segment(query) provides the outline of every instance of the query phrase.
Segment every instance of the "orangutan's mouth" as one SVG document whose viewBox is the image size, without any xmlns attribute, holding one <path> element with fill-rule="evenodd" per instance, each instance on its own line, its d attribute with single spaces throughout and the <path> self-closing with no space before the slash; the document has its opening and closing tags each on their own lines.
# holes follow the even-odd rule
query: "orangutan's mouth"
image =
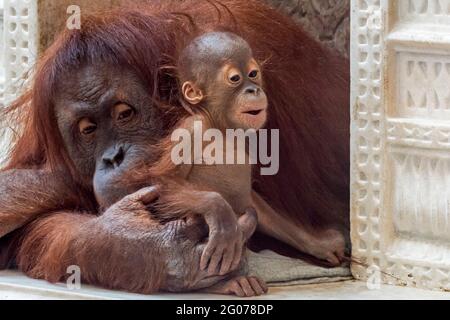
<svg viewBox="0 0 450 320">
<path fill-rule="evenodd" d="M 264 109 L 261 109 L 257 110 L 253 110 L 245 112 L 243 113 L 249 114 L 255 116 L 259 115 L 260 113 L 264 111 Z"/>
</svg>

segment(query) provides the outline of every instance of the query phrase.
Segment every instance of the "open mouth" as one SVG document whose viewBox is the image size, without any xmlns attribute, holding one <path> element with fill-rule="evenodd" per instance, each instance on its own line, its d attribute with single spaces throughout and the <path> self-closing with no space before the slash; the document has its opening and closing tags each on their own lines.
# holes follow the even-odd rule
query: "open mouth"
<svg viewBox="0 0 450 320">
<path fill-rule="evenodd" d="M 260 107 L 254 107 L 252 108 L 247 108 L 247 110 L 243 110 L 242 113 L 246 115 L 254 116 L 258 116 L 266 111 L 266 108 Z"/>
<path fill-rule="evenodd" d="M 252 101 L 247 104 L 241 108 L 239 115 L 237 115 L 238 121 L 240 124 L 247 128 L 260 129 L 267 120 L 267 103 L 264 101 Z"/>
<path fill-rule="evenodd" d="M 246 114 L 247 114 L 251 115 L 256 116 L 263 112 L 264 110 L 262 109 L 258 109 L 260 110 L 252 110 L 244 112 Z"/>
<path fill-rule="evenodd" d="M 249 108 L 246 110 L 241 112 L 240 118 L 241 124 L 242 124 L 250 128 L 258 129 L 263 125 L 266 120 L 267 116 L 267 108 L 262 107 L 260 106 L 256 106 L 258 107 Z"/>
</svg>

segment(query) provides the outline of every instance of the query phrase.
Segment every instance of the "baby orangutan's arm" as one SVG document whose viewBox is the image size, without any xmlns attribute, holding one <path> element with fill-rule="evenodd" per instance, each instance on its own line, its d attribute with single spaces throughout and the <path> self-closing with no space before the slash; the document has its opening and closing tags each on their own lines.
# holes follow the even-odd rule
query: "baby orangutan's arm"
<svg viewBox="0 0 450 320">
<path fill-rule="evenodd" d="M 268 292 L 268 288 L 265 282 L 257 277 L 239 274 L 239 269 L 236 274 L 229 277 L 229 279 L 221 281 L 212 286 L 206 288 L 202 290 L 203 292 L 219 294 L 227 294 L 236 295 L 240 297 L 248 297 L 259 296 Z M 253 234 L 257 226 L 258 221 L 256 212 L 252 207 L 246 210 L 244 215 L 240 217 L 238 221 L 239 227 L 242 231 L 245 241 L 247 241 Z"/>
<path fill-rule="evenodd" d="M 149 172 L 150 177 L 146 178 L 146 174 L 137 173 L 133 175 L 147 181 L 153 181 L 161 185 L 161 195 L 154 207 L 158 217 L 162 220 L 180 219 L 195 213 L 203 216 L 209 228 L 209 240 L 201 259 L 200 266 L 202 270 L 208 268 L 208 272 L 213 273 L 216 267 L 220 265 L 220 275 L 227 273 L 239 264 L 243 242 L 242 233 L 238 227 L 236 214 L 230 205 L 219 192 L 202 189 L 201 181 L 194 184 L 187 181 L 194 165 L 190 163 L 175 165 L 171 155 L 176 142 L 172 141 L 172 137 L 168 137 L 160 144 L 161 156 L 158 162 L 149 169 L 143 168 Z M 191 146 L 194 146 L 194 124 L 200 122 L 205 127 L 209 126 L 207 120 L 201 115 L 192 115 L 184 119 L 177 125 L 177 129 L 186 129 L 190 133 L 191 141 Z M 195 161 L 195 150 L 191 147 L 191 162 Z M 212 175 L 210 179 L 216 179 Z"/>
<path fill-rule="evenodd" d="M 219 275 L 223 275 L 236 268 L 240 261 L 244 239 L 243 240 L 242 232 L 238 226 L 237 218 L 236 214 L 226 200 L 218 192 L 196 190 L 194 186 L 183 180 L 178 180 L 174 179 L 163 179 L 161 190 L 161 195 L 154 207 L 157 217 L 167 220 L 176 219 L 187 217 L 194 213 L 202 216 L 205 220 L 209 228 L 209 239 L 202 256 L 200 263 L 200 269 L 207 269 L 210 274 L 215 273 L 216 268 L 221 264 Z"/>
</svg>

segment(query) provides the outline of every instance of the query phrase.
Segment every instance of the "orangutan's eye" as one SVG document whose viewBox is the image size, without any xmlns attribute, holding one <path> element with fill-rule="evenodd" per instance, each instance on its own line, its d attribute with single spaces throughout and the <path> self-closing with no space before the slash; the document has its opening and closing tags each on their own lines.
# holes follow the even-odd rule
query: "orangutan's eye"
<svg viewBox="0 0 450 320">
<path fill-rule="evenodd" d="M 253 70 L 249 73 L 248 77 L 249 75 L 249 78 L 253 79 L 257 77 L 259 73 L 258 70 Z"/>
<path fill-rule="evenodd" d="M 82 118 L 84 119 L 81 119 L 78 125 L 79 126 L 79 130 L 82 135 L 89 135 L 93 134 L 96 130 L 97 129 L 97 125 L 93 122 L 87 118 Z"/>
<path fill-rule="evenodd" d="M 124 103 L 120 103 L 115 106 L 113 112 L 113 116 L 116 120 L 117 121 L 125 121 L 130 119 L 134 116 L 135 112 L 133 108 L 128 105 Z"/>
<path fill-rule="evenodd" d="M 238 83 L 240 80 L 241 79 L 239 75 L 235 75 L 231 77 L 230 76 L 230 81 L 233 83 Z"/>
<path fill-rule="evenodd" d="M 233 85 L 236 85 L 240 83 L 242 79 L 241 74 L 238 69 L 234 68 L 232 68 L 227 72 L 228 76 L 228 82 Z"/>
</svg>

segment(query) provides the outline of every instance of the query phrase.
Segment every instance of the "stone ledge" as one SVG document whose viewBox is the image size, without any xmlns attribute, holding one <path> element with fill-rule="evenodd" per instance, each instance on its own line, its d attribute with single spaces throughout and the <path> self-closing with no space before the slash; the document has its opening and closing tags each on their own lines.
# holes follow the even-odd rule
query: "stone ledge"
<svg viewBox="0 0 450 320">
<path fill-rule="evenodd" d="M 141 295 L 109 290 L 83 285 L 81 289 L 76 291 L 70 291 L 62 284 L 53 284 L 40 280 L 31 279 L 16 271 L 0 271 L 0 300 L 22 299 L 27 300 L 40 300 L 67 299 L 71 300 L 88 299 L 113 300 L 117 299 L 146 300 L 176 299 L 182 300 L 205 299 L 236 299 L 232 297 L 206 294 L 169 294 Z M 368 290 L 364 282 L 353 280 L 347 281 L 315 285 L 308 285 L 277 288 L 271 288 L 268 295 L 261 297 L 261 299 L 277 299 L 310 300 L 319 299 L 332 300 L 339 299 L 346 300 L 367 299 L 371 300 L 410 299 L 425 299 L 450 300 L 450 293 L 423 290 L 411 288 L 382 285 L 380 290 Z"/>
</svg>

